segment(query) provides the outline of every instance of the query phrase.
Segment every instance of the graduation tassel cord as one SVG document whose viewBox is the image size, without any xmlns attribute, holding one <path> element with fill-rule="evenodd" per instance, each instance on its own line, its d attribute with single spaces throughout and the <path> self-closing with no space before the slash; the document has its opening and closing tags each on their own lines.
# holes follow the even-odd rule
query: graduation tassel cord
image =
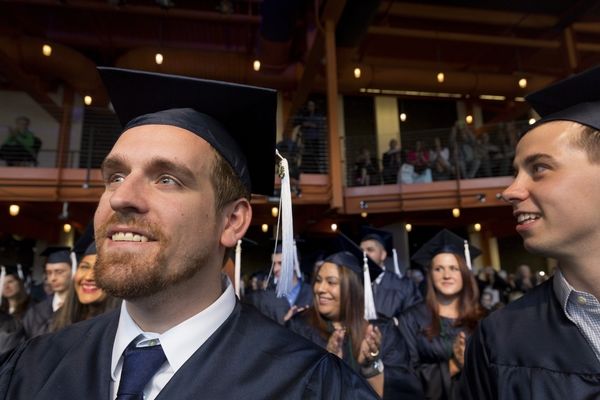
<svg viewBox="0 0 600 400">
<path fill-rule="evenodd" d="M 298 279 L 299 279 L 303 276 L 302 275 L 300 268 L 299 258 L 297 248 L 296 242 L 294 239 L 294 270 Z"/>
<path fill-rule="evenodd" d="M 374 298 L 372 289 L 367 256 L 366 252 L 363 252 L 363 269 L 364 291 L 364 304 L 365 308 L 364 313 L 364 318 L 368 321 L 377 319 L 376 311 L 375 309 Z"/>
<path fill-rule="evenodd" d="M 71 279 L 74 279 L 78 264 L 77 262 L 77 258 L 75 252 L 72 251 L 70 254 L 71 266 L 71 273 L 72 271 Z"/>
<path fill-rule="evenodd" d="M 242 240 L 238 240 L 235 250 L 234 274 L 234 283 L 235 293 L 239 300 L 240 298 L 241 270 L 241 255 L 242 247 L 241 249 Z"/>
<path fill-rule="evenodd" d="M 294 269 L 294 255 L 292 206 L 290 183 L 289 168 L 287 160 L 276 150 L 276 155 L 280 158 L 279 169 L 279 175 L 281 179 L 280 202 L 281 225 L 282 235 L 282 267 L 279 279 L 277 285 L 277 297 L 282 297 L 290 293 L 292 288 Z"/>
<path fill-rule="evenodd" d="M 399 264 L 397 252 L 395 248 L 393 248 L 392 251 L 394 267 L 394 271 L 397 276 L 401 278 L 402 278 L 402 274 L 399 268 Z"/>
<path fill-rule="evenodd" d="M 472 270 L 471 258 L 470 254 L 469 245 L 467 240 L 464 240 L 464 254 L 466 263 L 469 270 Z"/>
<path fill-rule="evenodd" d="M 25 282 L 25 279 L 22 266 L 19 262 L 17 265 L 17 272 L 19 279 L 23 282 Z"/>
</svg>

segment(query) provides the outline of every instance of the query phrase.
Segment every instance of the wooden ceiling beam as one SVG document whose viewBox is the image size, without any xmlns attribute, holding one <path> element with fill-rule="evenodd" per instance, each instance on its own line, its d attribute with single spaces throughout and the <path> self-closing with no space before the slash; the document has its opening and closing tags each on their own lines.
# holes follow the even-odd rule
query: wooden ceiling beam
<svg viewBox="0 0 600 400">
<path fill-rule="evenodd" d="M 215 21 L 225 23 L 247 23 L 255 25 L 260 24 L 261 17 L 257 15 L 239 14 L 226 14 L 214 11 L 202 11 L 179 7 L 175 6 L 167 10 L 157 5 L 153 6 L 135 5 L 127 4 L 120 6 L 114 6 L 105 1 L 75 0 L 71 0 L 64 2 L 53 0 L 6 0 L 2 3 L 7 3 L 24 4 L 28 6 L 34 6 L 57 7 L 65 9 L 71 9 L 84 10 L 92 12 L 113 12 L 133 15 L 152 16 L 162 17 L 172 19 L 186 19 L 206 21 Z"/>
<path fill-rule="evenodd" d="M 504 11 L 490 10 L 462 7 L 440 6 L 415 3 L 394 2 L 391 7 L 384 1 L 380 7 L 380 12 L 399 17 L 417 18 L 443 21 L 460 22 L 490 25 L 537 29 L 543 30 L 553 28 L 560 20 L 556 17 L 551 15 Z"/>
<path fill-rule="evenodd" d="M 0 72 L 14 85 L 18 87 L 27 93 L 58 122 L 61 123 L 63 111 L 62 107 L 56 104 L 48 95 L 44 90 L 39 87 L 37 79 L 32 79 L 32 77 L 23 71 L 4 51 L 0 50 Z"/>
<path fill-rule="evenodd" d="M 368 29 L 368 33 L 372 35 L 381 35 L 420 39 L 429 39 L 441 41 L 451 41 L 469 43 L 512 46 L 517 47 L 526 47 L 540 49 L 558 49 L 561 45 L 560 40 L 552 40 L 534 39 L 515 37 L 505 37 L 494 35 L 490 35 L 450 32 L 436 31 L 416 29 L 384 27 L 380 26 L 373 26 Z"/>
<path fill-rule="evenodd" d="M 319 26 L 314 37 L 313 44 L 308 53 L 303 73 L 294 96 L 290 107 L 287 111 L 287 115 L 284 116 L 284 125 L 285 129 L 290 128 L 293 116 L 302 108 L 308 97 L 321 67 L 321 63 L 325 53 L 325 38 L 322 23 L 318 23 Z M 340 18 L 347 0 L 329 0 L 325 6 L 322 14 L 319 18 L 321 22 L 327 20 L 331 20 L 336 26 Z"/>
</svg>

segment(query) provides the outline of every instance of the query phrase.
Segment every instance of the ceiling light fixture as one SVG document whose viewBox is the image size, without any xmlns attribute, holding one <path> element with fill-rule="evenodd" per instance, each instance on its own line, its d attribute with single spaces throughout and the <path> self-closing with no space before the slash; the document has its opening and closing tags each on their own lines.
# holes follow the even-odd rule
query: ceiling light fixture
<svg viewBox="0 0 600 400">
<path fill-rule="evenodd" d="M 45 43 L 42 47 L 42 54 L 47 57 L 51 56 L 52 52 L 52 48 L 50 45 L 46 44 Z"/>
<path fill-rule="evenodd" d="M 15 204 L 11 204 L 9 207 L 9 214 L 14 217 L 18 215 L 20 211 L 20 206 Z"/>
<path fill-rule="evenodd" d="M 525 89 L 527 87 L 528 83 L 527 79 L 526 78 L 522 78 L 518 80 L 518 85 L 521 89 Z"/>
</svg>

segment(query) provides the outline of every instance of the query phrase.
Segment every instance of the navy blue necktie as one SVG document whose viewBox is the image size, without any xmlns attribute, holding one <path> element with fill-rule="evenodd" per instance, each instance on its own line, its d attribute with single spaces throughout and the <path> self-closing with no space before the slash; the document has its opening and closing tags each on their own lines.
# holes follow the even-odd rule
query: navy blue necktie
<svg viewBox="0 0 600 400">
<path fill-rule="evenodd" d="M 116 400 L 143 400 L 143 392 L 144 388 L 162 365 L 166 361 L 166 357 L 160 345 L 144 347 L 135 347 L 135 339 L 127 348 L 124 353 L 124 360 Z"/>
</svg>

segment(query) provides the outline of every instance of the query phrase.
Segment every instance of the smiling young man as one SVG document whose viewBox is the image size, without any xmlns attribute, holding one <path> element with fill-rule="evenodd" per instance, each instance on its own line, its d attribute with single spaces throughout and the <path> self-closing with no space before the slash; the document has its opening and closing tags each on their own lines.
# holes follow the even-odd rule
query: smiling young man
<svg viewBox="0 0 600 400">
<path fill-rule="evenodd" d="M 600 257 L 600 106 L 600 68 L 596 67 L 530 95 L 528 100 L 542 117 L 518 142 L 514 163 L 516 173 L 514 181 L 502 194 L 512 206 L 517 232 L 523 237 L 525 249 L 558 260 L 558 269 L 553 278 L 528 292 L 523 298 L 492 314 L 483 322 L 468 345 L 463 381 L 464 399 L 591 399 L 600 397 L 600 271 L 597 264 Z"/>
<path fill-rule="evenodd" d="M 99 286 L 113 296 L 125 299 L 120 310 L 70 327 L 54 335 L 40 338 L 19 349 L 4 366 L 0 378 L 0 398 L 23 399 L 332 399 L 370 399 L 376 397 L 368 385 L 337 358 L 236 301 L 232 284 L 221 272 L 228 252 L 245 234 L 252 215 L 250 192 L 272 194 L 273 180 L 276 94 L 270 90 L 182 77 L 108 68 L 100 70 L 114 107 L 125 128 L 101 167 L 105 186 L 94 220 L 97 248 L 96 279 Z"/>
<path fill-rule="evenodd" d="M 376 312 L 382 317 L 388 319 L 394 319 L 396 323 L 402 312 L 421 301 L 422 297 L 415 283 L 408 276 L 400 277 L 392 270 L 386 269 L 385 262 L 388 256 L 384 235 L 390 236 L 389 232 L 382 231 L 375 233 L 376 229 L 368 228 L 371 232 L 363 237 L 360 243 L 360 247 L 380 268 L 380 272 L 372 284 Z"/>
</svg>

